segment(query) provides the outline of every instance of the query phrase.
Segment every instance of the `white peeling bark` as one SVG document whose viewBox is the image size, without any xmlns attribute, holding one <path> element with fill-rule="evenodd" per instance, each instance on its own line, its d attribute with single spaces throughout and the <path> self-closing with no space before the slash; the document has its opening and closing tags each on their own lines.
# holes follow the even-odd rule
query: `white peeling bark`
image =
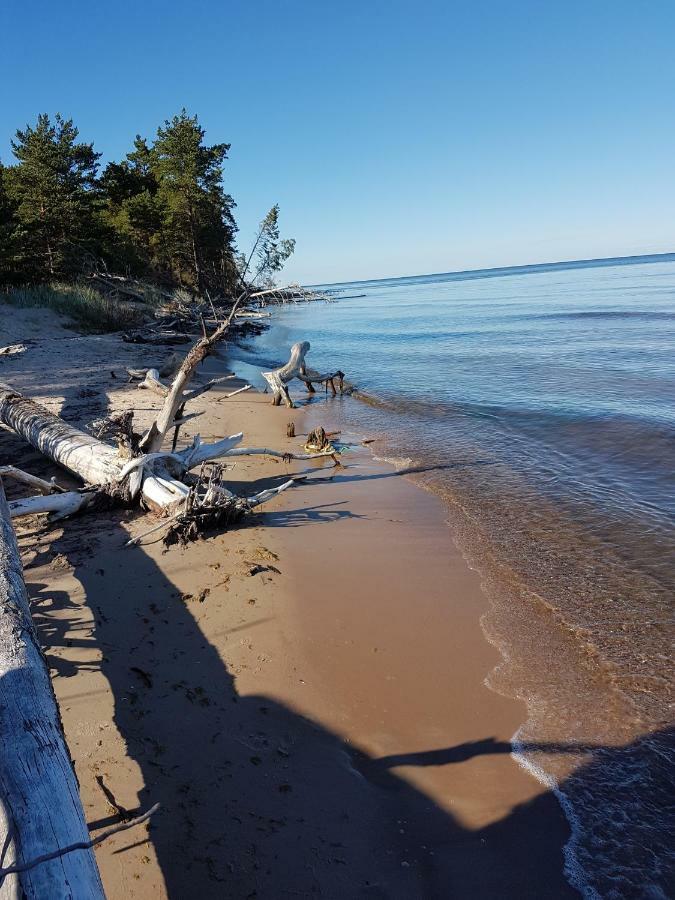
<svg viewBox="0 0 675 900">
<path fill-rule="evenodd" d="M 7 846 L 1 865 L 28 862 L 41 855 L 89 838 L 75 776 L 65 742 L 52 686 L 31 618 L 18 550 L 3 489 L 0 485 L 0 845 Z M 89 849 L 73 852 L 41 864 L 26 872 L 6 876 L 0 888 L 1 899 L 24 897 L 37 900 L 48 898 L 103 898 L 104 894 L 93 852 Z"/>
<path fill-rule="evenodd" d="M 120 458 L 117 449 L 71 426 L 31 399 L 23 397 L 7 385 L 0 383 L 0 423 L 10 428 L 49 458 L 86 482 L 95 485 L 105 484 L 116 480 L 125 461 Z"/>
<path fill-rule="evenodd" d="M 5 424 L 52 460 L 90 484 L 97 486 L 118 482 L 127 474 L 131 473 L 129 486 L 132 497 L 141 491 L 148 504 L 154 508 L 174 503 L 185 486 L 176 481 L 171 489 L 160 483 L 171 480 L 170 476 L 159 478 L 160 486 L 151 480 L 146 460 L 141 458 L 130 463 L 119 455 L 117 449 L 69 425 L 37 403 L 14 392 L 9 386 L 0 384 L 0 423 Z M 69 492 L 70 496 L 65 500 L 60 501 L 54 497 L 36 498 L 15 502 L 14 516 L 45 512 L 55 512 L 61 517 L 73 514 L 84 504 L 81 493 Z M 48 502 L 39 509 L 41 499 Z"/>
<path fill-rule="evenodd" d="M 17 518 L 28 515 L 35 515 L 45 513 L 51 513 L 53 519 L 58 519 L 73 515 L 89 504 L 93 493 L 83 493 L 76 491 L 68 491 L 61 493 L 41 496 L 37 496 L 10 501 L 8 505 L 11 518 Z"/>
</svg>

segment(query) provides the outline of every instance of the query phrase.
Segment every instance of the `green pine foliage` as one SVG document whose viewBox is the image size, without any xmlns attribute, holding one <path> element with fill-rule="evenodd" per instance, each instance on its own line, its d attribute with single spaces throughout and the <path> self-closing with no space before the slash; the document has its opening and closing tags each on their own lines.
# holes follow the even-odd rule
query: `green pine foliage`
<svg viewBox="0 0 675 900">
<path fill-rule="evenodd" d="M 14 256 L 13 251 L 14 211 L 7 192 L 6 185 L 7 177 L 5 168 L 0 162 L 0 285 L 11 283 L 14 279 Z"/>
<path fill-rule="evenodd" d="M 207 291 L 224 297 L 238 289 L 243 279 L 254 280 L 235 245 L 234 201 L 225 188 L 223 172 L 230 144 L 208 145 L 197 117 L 184 110 L 159 127 L 153 141 L 137 135 L 129 153 L 120 162 L 110 162 L 99 172 L 100 155 L 91 144 L 80 141 L 73 120 L 41 114 L 35 124 L 18 131 L 12 144 L 15 162 L 0 167 L 0 285 L 44 284 L 56 281 L 71 284 L 95 270 L 102 269 L 147 280 L 165 288 L 181 288 L 198 295 Z M 294 242 L 279 240 L 278 209 L 275 205 L 262 223 L 254 254 L 258 279 L 267 283 L 292 252 Z"/>
<path fill-rule="evenodd" d="M 279 205 L 275 204 L 260 224 L 259 234 L 254 251 L 256 259 L 255 280 L 263 286 L 267 287 L 273 284 L 274 277 L 283 267 L 286 261 L 292 254 L 295 248 L 295 239 L 280 239 L 280 235 L 278 223 L 279 215 Z"/>
<path fill-rule="evenodd" d="M 14 220 L 12 261 L 17 270 L 30 275 L 37 281 L 74 274 L 83 256 L 98 252 L 99 230 L 96 226 L 98 155 L 91 144 L 77 142 L 78 132 L 72 121 L 57 115 L 53 124 L 45 114 L 39 116 L 36 125 L 18 131 L 12 145 L 18 164 L 6 171 L 6 188 L 14 208 Z"/>
<path fill-rule="evenodd" d="M 198 290 L 222 281 L 227 268 L 226 255 L 231 257 L 235 230 L 233 214 L 234 201 L 223 189 L 222 166 L 230 148 L 230 144 L 203 145 L 204 132 L 196 119 L 184 111 L 160 127 L 151 154 L 151 167 L 157 181 L 157 202 L 161 211 L 164 264 L 180 284 Z"/>
</svg>

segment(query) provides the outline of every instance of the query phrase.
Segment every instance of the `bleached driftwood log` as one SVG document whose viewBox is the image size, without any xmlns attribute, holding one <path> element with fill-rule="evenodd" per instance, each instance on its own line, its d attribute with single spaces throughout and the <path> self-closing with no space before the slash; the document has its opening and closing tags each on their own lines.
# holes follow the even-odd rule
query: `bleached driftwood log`
<svg viewBox="0 0 675 900">
<path fill-rule="evenodd" d="M 284 398 L 287 407 L 295 408 L 288 390 L 288 384 L 295 378 L 305 383 L 308 392 L 315 393 L 314 384 L 323 383 L 331 388 L 334 397 L 337 393 L 334 381 L 338 379 L 341 393 L 343 389 L 344 373 L 338 370 L 334 372 L 321 374 L 313 371 L 308 371 L 305 362 L 305 357 L 310 348 L 309 342 L 305 341 L 296 343 L 292 346 L 289 360 L 285 365 L 274 371 L 261 373 L 272 389 L 273 395 L 273 405 L 278 406 Z"/>
<path fill-rule="evenodd" d="M 0 484 L 0 842 L 4 848 L 2 866 L 32 861 L 37 857 L 89 838 L 75 776 L 69 756 L 47 667 L 32 623 L 18 550 L 3 489 Z M 7 875 L 0 886 L 0 898 L 103 898 L 104 894 L 93 852 L 89 849 L 65 854 L 19 874 Z"/>
<path fill-rule="evenodd" d="M 0 385 L 0 423 L 5 424 L 53 461 L 102 491 L 73 491 L 12 501 L 9 508 L 13 517 L 49 512 L 56 518 L 62 518 L 97 504 L 103 492 L 126 494 L 131 501 L 140 493 L 146 505 L 157 511 L 177 506 L 187 498 L 190 488 L 182 479 L 185 474 L 207 462 L 228 457 L 263 453 L 291 459 L 315 459 L 329 454 L 293 454 L 258 448 L 236 448 L 244 436 L 241 432 L 212 443 L 204 443 L 197 434 L 189 447 L 177 452 L 154 451 L 131 459 L 123 457 L 116 448 L 72 427 L 37 403 L 14 392 L 6 385 Z"/>
<path fill-rule="evenodd" d="M 100 492 L 91 491 L 69 491 L 52 494 L 47 496 L 43 495 L 9 501 L 8 505 L 11 518 L 17 518 L 28 515 L 35 515 L 45 513 L 49 513 L 54 521 L 74 515 L 95 504 Z"/>
<path fill-rule="evenodd" d="M 9 385 L 0 383 L 0 422 L 14 431 L 49 458 L 89 484 L 100 485 L 116 481 L 125 462 L 120 456 L 117 449 L 71 426 L 39 404 L 13 390 Z"/>
<path fill-rule="evenodd" d="M 143 378 L 143 384 L 163 397 L 163 404 L 150 427 L 140 438 L 131 429 L 131 413 L 103 423 L 103 430 L 114 422 L 118 444 L 117 448 L 64 422 L 34 401 L 20 395 L 8 385 L 0 384 L 0 421 L 27 440 L 31 445 L 99 491 L 68 492 L 57 499 L 50 497 L 33 497 L 13 503 L 12 515 L 16 516 L 48 511 L 60 518 L 91 506 L 107 496 L 132 501 L 140 495 L 146 505 L 155 510 L 173 512 L 180 507 L 187 508 L 196 494 L 186 473 L 205 462 L 222 459 L 233 454 L 243 435 L 238 433 L 211 444 L 203 443 L 198 434 L 190 447 L 176 452 L 178 429 L 189 417 L 184 414 L 186 403 L 230 377 L 222 376 L 190 390 L 188 386 L 199 364 L 213 351 L 228 329 L 245 294 L 241 294 L 227 317 L 210 336 L 206 331 L 186 355 L 170 385 L 163 385 L 158 369 L 134 370 L 130 375 Z M 303 357 L 310 345 L 305 342 L 294 346 L 289 364 L 277 373 L 281 384 L 293 377 L 299 377 L 312 390 L 312 382 L 329 381 L 334 392 L 333 378 L 343 376 L 340 372 L 327 375 L 307 374 Z M 296 454 L 276 452 L 261 448 L 239 448 L 235 455 L 264 453 L 290 459 L 311 459 L 333 454 L 326 452 Z M 168 433 L 174 431 L 171 453 L 161 450 Z M 201 491 L 197 507 L 203 508 L 205 499 Z M 222 518 L 225 512 L 221 502 L 216 514 Z M 231 396 L 249 388 L 246 386 L 226 396 Z M 255 505 L 263 501 L 257 496 Z"/>
<path fill-rule="evenodd" d="M 138 385 L 138 389 L 148 389 L 165 398 L 170 390 L 160 381 L 159 371 L 153 368 L 146 371 L 145 378 Z"/>
<path fill-rule="evenodd" d="M 0 384 L 0 422 L 13 430 L 50 459 L 91 485 L 102 486 L 126 485 L 131 500 L 140 492 L 149 505 L 155 508 L 168 506 L 185 496 L 187 489 L 168 469 L 166 461 L 147 456 L 140 457 L 129 469 L 129 459 L 121 455 L 118 449 L 69 425 L 36 402 L 18 394 L 7 385 Z M 241 441 L 243 435 L 237 434 L 213 444 L 199 444 L 199 452 L 193 452 L 194 448 L 188 448 L 172 460 L 172 469 L 182 473 L 210 458 L 217 458 Z M 24 515 L 48 510 L 43 507 L 46 500 L 50 501 L 49 510 L 64 513 L 68 506 L 73 506 L 66 515 L 75 511 L 73 492 L 60 495 L 61 500 L 54 498 L 28 498 L 19 508 Z"/>
</svg>

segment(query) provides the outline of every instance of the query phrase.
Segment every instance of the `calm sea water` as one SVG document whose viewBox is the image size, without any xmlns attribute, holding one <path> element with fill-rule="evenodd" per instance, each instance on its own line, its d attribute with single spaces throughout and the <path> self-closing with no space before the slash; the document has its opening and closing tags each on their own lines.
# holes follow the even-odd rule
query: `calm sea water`
<svg viewBox="0 0 675 900">
<path fill-rule="evenodd" d="M 266 367 L 282 362 L 296 339 L 311 341 L 310 366 L 323 370 L 339 365 L 360 388 L 358 397 L 331 401 L 330 418 L 348 432 L 381 439 L 375 452 L 415 471 L 414 478 L 447 499 L 450 517 L 468 561 L 481 572 L 491 607 L 482 624 L 487 637 L 501 649 L 504 662 L 487 679 L 493 690 L 525 699 L 529 715 L 513 741 L 518 760 L 557 791 L 573 831 L 565 852 L 568 879 L 589 897 L 675 897 L 667 811 L 674 795 L 671 733 L 673 608 L 675 580 L 675 254 L 662 257 L 403 278 L 327 286 L 336 302 L 284 307 L 276 313 L 271 329 L 242 357 Z M 317 423 L 327 417 L 318 400 Z"/>
</svg>

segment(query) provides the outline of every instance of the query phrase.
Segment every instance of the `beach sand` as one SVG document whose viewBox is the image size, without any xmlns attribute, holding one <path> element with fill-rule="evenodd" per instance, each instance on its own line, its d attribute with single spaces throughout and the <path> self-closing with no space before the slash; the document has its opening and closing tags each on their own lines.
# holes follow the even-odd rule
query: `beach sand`
<svg viewBox="0 0 675 900">
<path fill-rule="evenodd" d="M 573 897 L 562 875 L 562 848 L 569 831 L 555 798 L 511 759 L 509 739 L 524 718 L 524 707 L 485 688 L 484 679 L 500 659 L 479 628 L 486 602 L 479 581 L 453 544 L 444 505 L 363 448 L 343 456 L 344 468 L 332 468 L 330 461 L 288 463 L 263 457 L 239 458 L 230 475 L 235 489 L 251 493 L 291 472 L 308 471 L 312 480 L 290 489 L 236 529 L 166 552 L 154 535 L 139 547 L 124 543 L 153 524 L 147 513 L 121 510 L 92 514 L 51 526 L 36 519 L 16 523 L 34 617 L 47 656 L 91 831 L 119 822 L 121 809 L 134 812 L 162 803 L 151 824 L 112 837 L 95 851 L 108 897 L 519 897 Z M 160 363 L 166 351 L 122 343 L 117 336 L 77 337 L 48 313 L 0 307 L 0 345 L 31 337 L 34 341 L 21 357 L 0 359 L 0 378 L 79 425 L 133 404 L 141 426 L 160 400 L 125 383 L 124 366 Z M 271 407 L 268 397 L 250 391 L 226 401 L 207 393 L 194 404 L 204 415 L 190 422 L 182 441 L 198 431 L 206 439 L 244 430 L 244 445 L 300 450 L 305 412 Z M 9 432 L 1 431 L 0 460 L 70 483 L 68 478 Z M 297 439 L 286 438 L 286 423 L 296 422 Z"/>
</svg>

